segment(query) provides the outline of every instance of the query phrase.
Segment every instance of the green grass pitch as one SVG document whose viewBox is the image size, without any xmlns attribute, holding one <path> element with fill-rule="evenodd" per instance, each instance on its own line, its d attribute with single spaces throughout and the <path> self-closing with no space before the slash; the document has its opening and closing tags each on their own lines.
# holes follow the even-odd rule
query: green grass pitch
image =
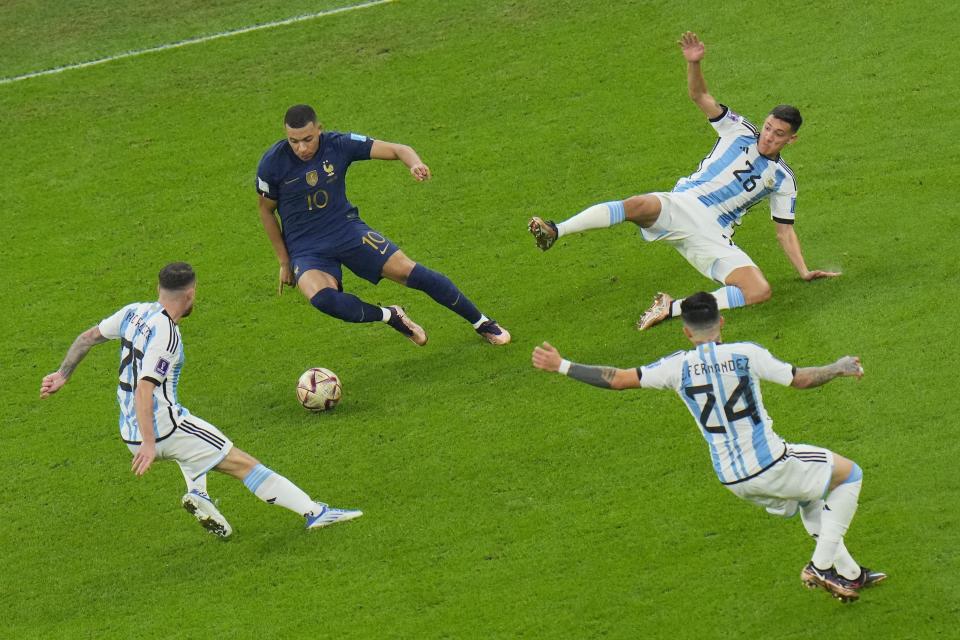
<svg viewBox="0 0 960 640">
<path fill-rule="evenodd" d="M 881 1 L 859 9 L 825 0 L 795 6 L 690 2 L 403 0 L 381 6 L 0 86 L 2 405 L 0 422 L 0 638 L 295 638 L 661 638 L 955 638 L 960 584 L 956 363 L 958 310 L 957 91 L 956 5 Z M 576 361 L 626 366 L 643 364 L 686 344 L 676 322 L 639 335 L 631 324 L 657 289 L 683 294 L 711 287 L 668 246 L 644 245 L 627 225 L 562 241 L 547 254 L 538 253 L 524 227 L 531 213 L 561 219 L 590 204 L 669 187 L 710 149 L 713 132 L 686 96 L 684 63 L 674 41 L 690 28 L 709 46 L 704 70 L 712 94 L 757 121 L 777 102 L 797 103 L 806 118 L 798 143 L 784 153 L 799 178 L 798 231 L 809 266 L 844 270 L 837 280 L 801 283 L 780 250 L 764 204 L 753 211 L 737 237 L 774 286 L 770 303 L 727 313 L 726 339 L 758 341 L 794 364 L 821 364 L 848 353 L 861 354 L 868 376 L 805 392 L 765 386 L 766 405 L 785 439 L 824 445 L 859 462 L 865 474 L 861 505 L 847 539 L 855 558 L 892 576 L 849 607 L 801 588 L 798 575 L 812 548 L 798 520 L 780 521 L 730 495 L 715 481 L 704 445 L 682 403 L 665 391 L 606 392 L 531 369 L 530 349 L 547 339 Z M 251 178 L 262 151 L 279 137 L 287 105 L 312 102 L 326 126 L 413 145 L 434 171 L 434 181 L 417 185 L 399 163 L 359 163 L 351 169 L 349 192 L 364 218 L 417 260 L 445 273 L 514 335 L 514 344 L 497 350 L 482 343 L 461 320 L 417 292 L 346 276 L 345 287 L 371 302 L 402 303 L 431 336 L 420 350 L 383 326 L 344 325 L 317 313 L 295 290 L 275 296 L 276 261 L 258 220 Z M 290 512 L 266 506 L 225 475 L 209 482 L 236 531 L 228 543 L 203 533 L 178 505 L 183 483 L 175 464 L 161 463 L 136 480 L 116 431 L 115 344 L 95 348 L 60 395 L 39 401 L 39 379 L 56 368 L 74 336 L 129 301 L 153 299 L 155 271 L 177 258 L 192 261 L 199 274 L 198 309 L 182 326 L 188 356 L 180 396 L 190 410 L 219 426 L 239 445 L 322 500 L 366 511 L 358 522 L 308 533 Z M 195 3 L 20 0 L 0 7 L 0 78 L 291 16 L 291 5 L 277 0 Z M 328 366 L 344 379 L 344 402 L 330 415 L 309 415 L 295 401 L 296 377 L 309 366 Z M 293 14 L 349 4 L 299 2 Z"/>
</svg>

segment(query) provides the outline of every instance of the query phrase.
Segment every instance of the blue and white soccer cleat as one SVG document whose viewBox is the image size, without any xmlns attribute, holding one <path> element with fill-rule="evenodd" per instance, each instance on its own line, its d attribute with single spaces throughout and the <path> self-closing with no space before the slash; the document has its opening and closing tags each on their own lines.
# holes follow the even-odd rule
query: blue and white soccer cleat
<svg viewBox="0 0 960 640">
<path fill-rule="evenodd" d="M 556 224 L 552 221 L 543 219 L 535 216 L 531 218 L 528 224 L 528 229 L 535 239 L 537 245 L 543 252 L 552 247 L 558 237 L 558 230 Z"/>
<path fill-rule="evenodd" d="M 849 580 L 838 574 L 833 567 L 826 570 L 821 570 L 814 566 L 810 561 L 801 572 L 801 580 L 807 589 L 814 589 L 821 587 L 836 598 L 843 602 L 853 602 L 859 598 L 858 587 L 856 581 Z"/>
<path fill-rule="evenodd" d="M 317 510 L 313 513 L 306 515 L 306 528 L 309 529 L 325 527 L 340 522 L 344 522 L 358 518 L 364 514 L 359 510 L 354 510 L 333 508 L 323 503 L 317 503 Z"/>
<path fill-rule="evenodd" d="M 509 343 L 511 339 L 510 333 L 495 321 L 497 320 L 489 319 L 475 329 L 478 334 L 490 343 L 494 345 L 504 345 Z"/>
<path fill-rule="evenodd" d="M 196 518 L 205 530 L 224 539 L 232 535 L 232 528 L 207 494 L 195 489 L 184 495 L 181 502 L 185 510 Z"/>
<path fill-rule="evenodd" d="M 424 330 L 407 316 L 403 308 L 399 306 L 390 306 L 391 317 L 386 323 L 419 346 L 425 345 L 427 341 L 427 336 Z"/>
</svg>

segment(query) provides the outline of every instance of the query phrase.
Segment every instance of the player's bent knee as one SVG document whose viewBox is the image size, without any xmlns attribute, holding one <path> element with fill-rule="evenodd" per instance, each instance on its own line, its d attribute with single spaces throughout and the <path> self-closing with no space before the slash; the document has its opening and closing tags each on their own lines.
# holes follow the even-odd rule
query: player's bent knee
<svg viewBox="0 0 960 640">
<path fill-rule="evenodd" d="M 643 205 L 643 195 L 637 195 L 626 198 L 623 202 L 625 211 L 628 215 L 632 213 L 637 213 Z"/>
<path fill-rule="evenodd" d="M 832 489 L 847 482 L 857 481 L 862 479 L 862 471 L 857 463 L 845 457 L 835 453 L 833 457 L 834 466 L 831 478 L 830 488 Z"/>
<path fill-rule="evenodd" d="M 381 274 L 384 277 L 401 285 L 406 286 L 409 278 L 417 263 L 406 256 L 403 252 L 398 250 L 387 261 L 384 265 Z"/>
<path fill-rule="evenodd" d="M 233 446 L 227 455 L 215 468 L 218 471 L 242 480 L 260 463 L 257 459 L 238 448 Z"/>
<path fill-rule="evenodd" d="M 764 281 L 761 285 L 756 285 L 743 291 L 746 304 L 756 304 L 768 301 L 772 296 L 772 290 L 769 284 Z"/>
<path fill-rule="evenodd" d="M 628 197 L 623 201 L 625 218 L 630 221 L 640 225 L 647 226 L 656 220 L 659 215 L 660 209 L 659 200 L 654 196 L 647 194 Z"/>
</svg>

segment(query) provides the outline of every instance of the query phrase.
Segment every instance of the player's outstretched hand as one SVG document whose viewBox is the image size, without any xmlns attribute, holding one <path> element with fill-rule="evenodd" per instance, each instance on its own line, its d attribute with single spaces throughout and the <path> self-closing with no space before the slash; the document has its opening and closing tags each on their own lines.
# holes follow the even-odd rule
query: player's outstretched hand
<svg viewBox="0 0 960 640">
<path fill-rule="evenodd" d="M 809 271 L 804 275 L 802 276 L 803 280 L 808 281 L 825 278 L 831 278 L 840 276 L 842 272 L 836 272 L 821 270 L 812 270 L 814 271 Z"/>
<path fill-rule="evenodd" d="M 689 62 L 698 62 L 703 59 L 705 52 L 705 45 L 699 39 L 695 33 L 688 31 L 683 34 L 678 42 L 681 48 L 685 59 Z"/>
<path fill-rule="evenodd" d="M 155 444 L 149 444 L 143 443 L 139 448 L 133 459 L 131 469 L 137 476 L 141 476 L 145 474 L 156 457 L 156 453 Z"/>
<path fill-rule="evenodd" d="M 293 272 L 289 263 L 280 264 L 278 291 L 278 295 L 281 295 L 284 286 L 294 286 Z"/>
<path fill-rule="evenodd" d="M 66 384 L 67 380 L 59 370 L 50 374 L 49 374 L 42 379 L 40 398 L 46 398 L 55 393 Z"/>
<path fill-rule="evenodd" d="M 418 181 L 424 181 L 430 179 L 432 175 L 428 166 L 421 162 L 409 168 L 414 179 Z"/>
<path fill-rule="evenodd" d="M 836 366 L 838 367 L 841 376 L 854 377 L 860 379 L 865 374 L 861 364 L 860 358 L 856 356 L 845 356 L 836 362 Z"/>
<path fill-rule="evenodd" d="M 559 370 L 562 358 L 557 349 L 547 342 L 543 342 L 542 345 L 535 347 L 532 355 L 532 363 L 534 367 L 546 371 L 555 372 Z"/>
</svg>

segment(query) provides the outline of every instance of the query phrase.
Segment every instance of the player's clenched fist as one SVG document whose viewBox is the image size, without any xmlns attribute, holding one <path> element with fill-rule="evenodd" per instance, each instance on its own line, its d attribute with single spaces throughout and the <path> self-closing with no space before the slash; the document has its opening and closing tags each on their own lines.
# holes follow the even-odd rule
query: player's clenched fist
<svg viewBox="0 0 960 640">
<path fill-rule="evenodd" d="M 533 366 L 539 369 L 552 372 L 558 371 L 561 363 L 562 358 L 558 350 L 547 342 L 543 342 L 542 345 L 535 347 L 532 355 L 532 360 Z"/>
</svg>

